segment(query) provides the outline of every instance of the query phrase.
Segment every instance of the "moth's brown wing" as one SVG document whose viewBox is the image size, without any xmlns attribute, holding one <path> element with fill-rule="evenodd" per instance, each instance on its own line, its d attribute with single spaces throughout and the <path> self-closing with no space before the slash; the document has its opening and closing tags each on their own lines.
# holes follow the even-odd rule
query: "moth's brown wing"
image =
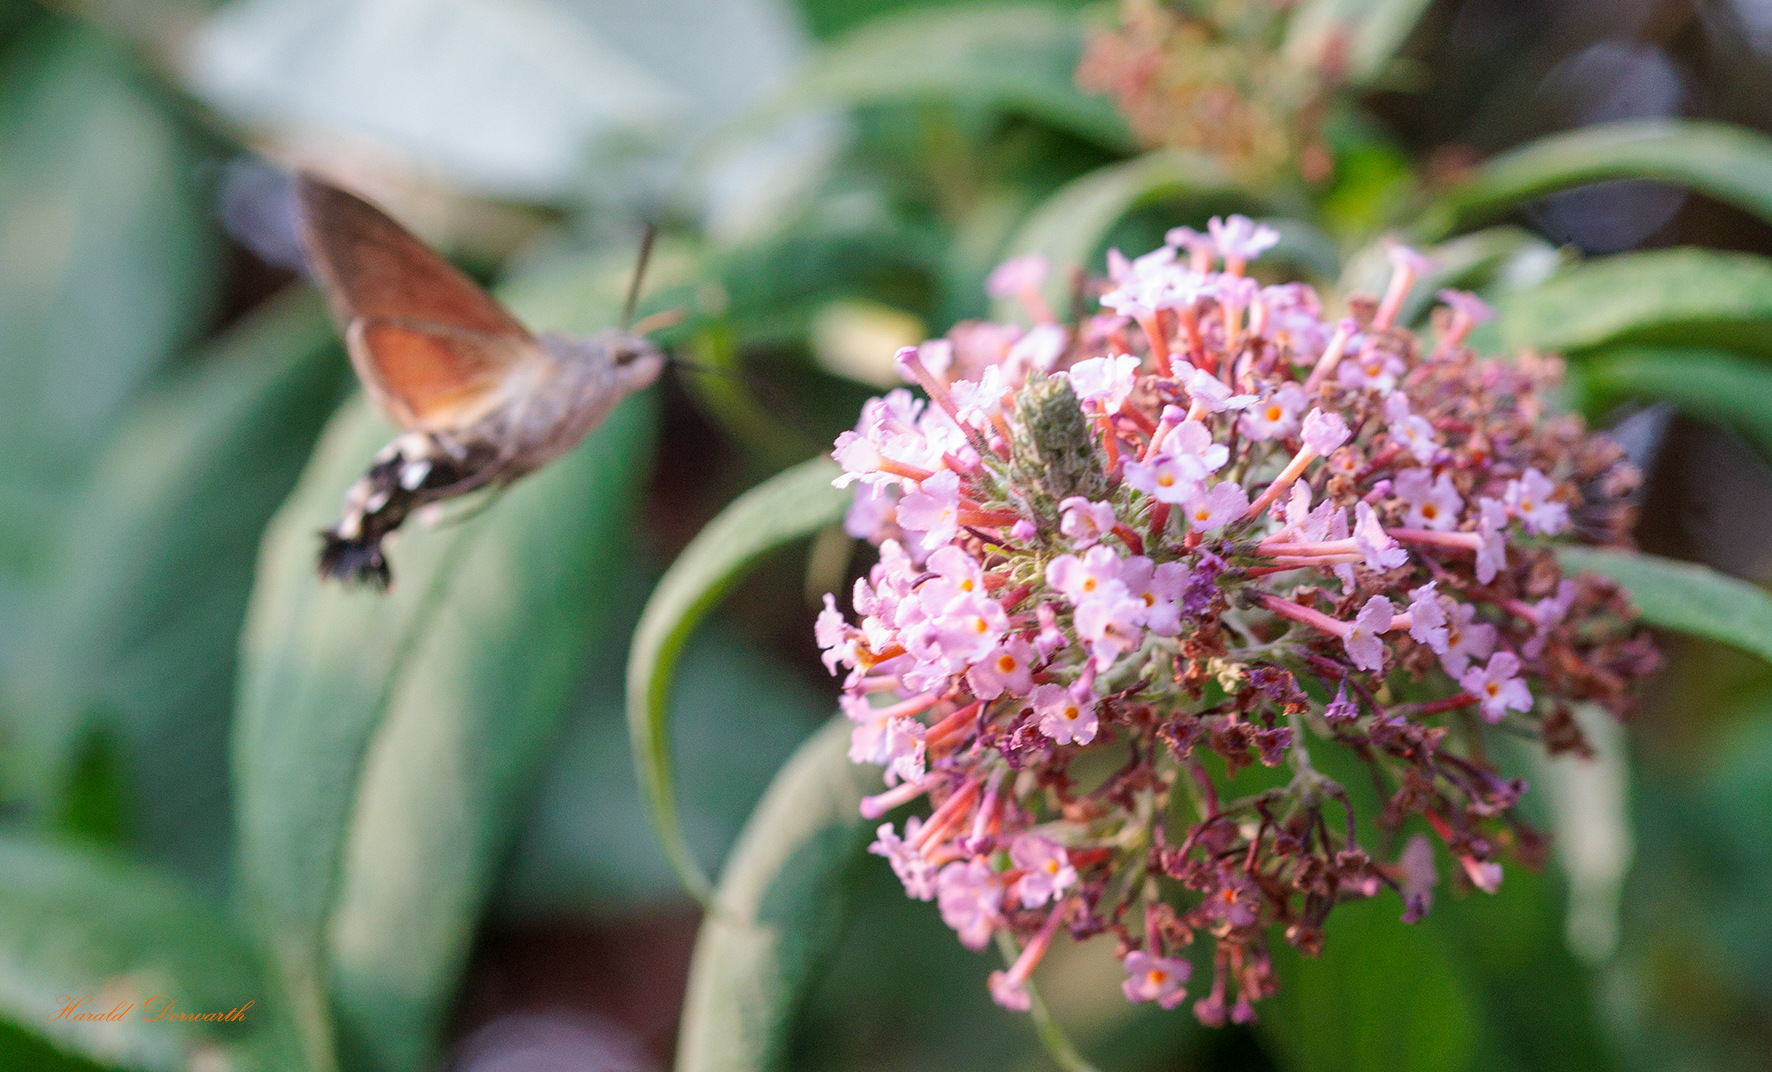
<svg viewBox="0 0 1772 1072">
<path fill-rule="evenodd" d="M 361 317 L 351 322 L 345 336 L 354 367 L 372 398 L 388 416 L 403 427 L 427 432 L 464 429 L 502 400 L 505 388 L 520 368 L 551 360 L 539 344 L 525 336 L 478 331 L 402 317 Z"/>
<path fill-rule="evenodd" d="M 423 321 L 466 330 L 530 338 L 530 331 L 479 286 L 375 206 L 310 174 L 299 174 L 295 182 L 300 237 L 311 268 L 326 293 L 342 332 L 358 318 L 389 317 Z"/>
<path fill-rule="evenodd" d="M 389 417 L 404 427 L 431 430 L 456 428 L 483 410 L 503 381 L 521 362 L 548 359 L 529 331 L 485 291 L 375 206 L 312 175 L 300 174 L 295 181 L 300 236 L 312 270 L 347 341 L 357 373 L 374 400 Z"/>
</svg>

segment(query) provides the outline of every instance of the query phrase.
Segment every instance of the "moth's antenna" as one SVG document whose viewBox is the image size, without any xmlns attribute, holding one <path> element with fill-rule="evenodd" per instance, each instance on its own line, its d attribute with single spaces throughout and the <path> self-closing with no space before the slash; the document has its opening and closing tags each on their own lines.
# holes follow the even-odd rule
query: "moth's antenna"
<svg viewBox="0 0 1772 1072">
<path fill-rule="evenodd" d="M 657 232 L 657 226 L 648 222 L 642 236 L 635 268 L 624 305 L 621 321 L 621 330 L 626 333 L 631 327 L 644 276 Z"/>
</svg>

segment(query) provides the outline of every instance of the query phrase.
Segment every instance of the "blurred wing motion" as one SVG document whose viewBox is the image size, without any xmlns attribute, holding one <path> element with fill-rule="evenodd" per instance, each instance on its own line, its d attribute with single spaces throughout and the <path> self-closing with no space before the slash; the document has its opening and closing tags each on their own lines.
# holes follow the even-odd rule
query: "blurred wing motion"
<svg viewBox="0 0 1772 1072">
<path fill-rule="evenodd" d="M 525 363 L 551 360 L 526 327 L 474 282 L 372 204 L 305 173 L 295 179 L 300 237 L 311 269 L 346 340 L 355 369 L 372 398 L 388 417 L 406 429 L 433 431 L 464 428 L 496 402 L 508 375 Z"/>
</svg>

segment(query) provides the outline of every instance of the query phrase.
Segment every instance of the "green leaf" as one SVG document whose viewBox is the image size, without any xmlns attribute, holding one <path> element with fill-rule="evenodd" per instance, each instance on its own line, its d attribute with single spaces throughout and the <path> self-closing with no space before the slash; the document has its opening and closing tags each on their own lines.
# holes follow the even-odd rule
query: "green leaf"
<svg viewBox="0 0 1772 1072">
<path fill-rule="evenodd" d="M 690 632 L 759 558 L 784 545 L 802 539 L 840 520 L 853 494 L 831 485 L 840 470 L 828 457 L 818 457 L 780 474 L 745 493 L 714 518 L 684 550 L 654 590 L 635 632 L 627 669 L 628 723 L 635 761 L 656 832 L 681 880 L 693 895 L 705 901 L 711 886 L 685 839 L 678 817 L 670 753 L 669 696 L 677 659 Z"/>
<path fill-rule="evenodd" d="M 705 917 L 693 956 L 678 1047 L 677 1072 L 757 1072 L 782 1066 L 796 1013 L 819 964 L 840 929 L 844 875 L 861 855 L 868 831 L 857 811 L 861 797 L 878 782 L 847 759 L 851 723 L 838 716 L 809 740 L 782 769 L 749 820 L 724 869 L 717 894 L 719 909 Z"/>
<path fill-rule="evenodd" d="M 1597 416 L 1626 398 L 1672 401 L 1694 417 L 1730 423 L 1757 445 L 1764 454 L 1772 457 L 1772 409 L 1765 400 L 1772 397 L 1772 369 L 1762 362 L 1723 352 L 1699 349 L 1623 347 L 1599 352 L 1571 367 L 1570 384 L 1584 411 Z"/>
<path fill-rule="evenodd" d="M 650 396 L 626 404 L 578 451 L 514 489 L 486 518 L 486 530 L 450 578 L 447 601 L 388 685 L 388 698 L 357 780 L 336 897 L 328 923 L 328 948 L 342 1048 L 352 1067 L 394 1070 L 419 1068 L 427 1059 L 537 773 L 563 728 L 588 649 L 621 640 L 604 608 L 620 582 L 653 447 L 654 414 Z"/>
<path fill-rule="evenodd" d="M 581 448 L 514 487 L 482 515 L 429 532 L 416 525 L 393 554 L 397 588 L 386 596 L 324 584 L 314 575 L 314 532 L 336 518 L 342 494 L 392 432 L 360 402 L 345 409 L 329 430 L 300 486 L 268 533 L 246 635 L 235 762 L 240 815 L 240 887 L 250 913 L 274 936 L 283 971 L 313 987 L 331 967 L 344 1000 L 338 1013 L 346 1040 L 373 1054 L 370 1067 L 410 1068 L 427 1050 L 516 817 L 514 808 L 560 724 L 616 560 L 612 547 L 630 531 L 656 419 L 650 395 L 624 402 Z M 322 928 L 329 928 L 329 956 L 321 956 Z"/>
<path fill-rule="evenodd" d="M 100 455 L 70 514 L 67 538 L 28 604 L 35 626 L 21 641 L 22 656 L 11 676 L 19 712 L 17 764 L 33 800 L 51 805 L 93 733 L 116 749 L 128 819 L 147 854 L 220 891 L 233 829 L 226 776 L 236 651 L 262 529 L 295 482 L 318 433 L 350 374 L 320 298 L 303 288 L 274 300 L 242 322 L 137 403 Z"/>
<path fill-rule="evenodd" d="M 1013 256 L 1036 254 L 1045 257 L 1050 268 L 1044 290 L 1048 302 L 1061 309 L 1066 296 L 1070 268 L 1099 271 L 1099 259 L 1111 228 L 1135 208 L 1187 196 L 1236 193 L 1240 190 L 1218 163 L 1198 153 L 1164 149 L 1096 169 L 1063 185 L 1035 209 L 1010 242 L 1009 253 Z"/>
<path fill-rule="evenodd" d="M 1719 122 L 1654 119 L 1606 123 L 1545 137 L 1489 159 L 1468 179 L 1436 202 L 1416 229 L 1428 241 L 1502 215 L 1531 200 L 1570 187 L 1613 179 L 1652 179 L 1683 185 L 1772 222 L 1772 138 L 1747 128 Z"/>
<path fill-rule="evenodd" d="M 752 129 L 798 111 L 831 106 L 849 107 L 931 101 L 981 105 L 1026 115 L 1111 149 L 1130 152 L 1135 143 L 1111 101 L 1078 90 L 1073 75 L 1084 45 L 1085 27 L 1078 15 L 1042 4 L 995 4 L 971 8 L 925 9 L 891 14 L 869 22 L 818 52 L 800 79 L 745 124 Z"/>
<path fill-rule="evenodd" d="M 1433 929 L 1400 925 L 1397 899 L 1383 894 L 1375 899 L 1338 904 L 1325 928 L 1324 952 L 1314 960 L 1301 957 L 1287 947 L 1275 957 L 1280 990 L 1262 1011 L 1262 1025 L 1299 1072 L 1391 1072 L 1398 1069 L 1434 1069 L 1440 1072 L 1460 1072 L 1476 1064 L 1482 1031 L 1481 1008 L 1467 973 Z"/>
<path fill-rule="evenodd" d="M 320 583 L 314 573 L 315 531 L 336 521 L 345 490 L 395 432 L 360 399 L 344 407 L 326 431 L 300 483 L 266 534 L 244 636 L 233 751 L 239 837 L 236 890 L 246 914 L 265 932 L 280 977 L 298 1003 L 308 1058 L 319 1066 L 333 1061 L 333 1013 L 327 1002 L 335 943 L 357 932 L 337 930 L 341 898 L 351 897 L 355 912 L 384 912 L 387 926 L 423 929 L 437 944 L 382 965 L 374 945 L 350 946 L 351 967 L 337 982 L 362 989 L 364 1005 L 339 1009 L 353 1059 L 398 1064 L 431 1044 L 434 1015 L 446 999 L 466 943 L 449 937 L 470 932 L 516 822 L 513 798 L 531 784 L 592 637 L 610 552 L 610 525 L 631 524 L 631 505 L 642 486 L 657 418 L 649 393 L 624 403 L 574 452 L 512 487 L 483 512 L 463 503 L 435 530 L 414 522 L 392 554 L 396 588 L 386 595 Z M 528 321 L 570 331 L 608 325 L 619 299 L 596 272 L 560 269 L 508 288 L 513 310 Z M 473 805 L 436 805 L 430 818 L 462 839 L 439 849 L 436 830 L 409 833 L 423 842 L 401 847 L 435 889 L 414 890 L 402 875 L 345 873 L 345 862 L 424 802 L 414 795 L 447 787 L 472 795 Z M 454 761 L 453 774 L 416 787 L 391 747 L 480 749 Z M 463 734 L 453 743 L 411 725 L 421 708 L 438 717 L 434 731 Z M 398 1031 L 361 1024 L 364 1015 L 384 1016 Z M 487 720 L 509 719 L 508 733 L 488 733 Z"/>
<path fill-rule="evenodd" d="M 199 330 L 216 291 L 218 249 L 209 207 L 194 181 L 196 150 L 171 118 L 163 102 L 132 77 L 129 55 L 75 20 L 44 20 L 6 53 L 0 88 L 0 291 L 0 452 L 8 459 L 0 480 L 0 565 L 14 565 L 46 545 L 62 485 L 81 470 L 100 438 L 154 370 Z"/>
<path fill-rule="evenodd" d="M 1760 588 L 1699 565 L 1633 552 L 1572 546 L 1558 548 L 1557 557 L 1567 572 L 1593 571 L 1611 578 L 1628 590 L 1632 601 L 1645 621 L 1658 627 L 1708 638 L 1772 660 L 1772 596 Z"/>
<path fill-rule="evenodd" d="M 598 646 L 589 675 L 594 698 L 575 718 L 530 809 L 501 900 L 502 913 L 528 919 L 557 919 L 566 914 L 614 917 L 624 913 L 657 912 L 662 904 L 688 900 L 652 829 L 629 752 L 609 745 L 624 733 L 623 644 Z M 688 639 L 671 699 L 674 756 L 681 776 L 681 823 L 699 859 L 719 859 L 727 853 L 775 773 L 831 709 L 830 691 L 812 688 L 778 657 L 742 636 L 729 623 L 717 620 Z M 619 624 L 629 631 L 651 586 L 652 570 L 629 570 L 643 584 Z M 742 738 L 742 748 L 731 746 L 735 732 Z"/>
<path fill-rule="evenodd" d="M 0 836 L 0 1013 L 19 1027 L 49 1039 L 63 1049 L 109 1066 L 182 1072 L 199 1066 L 283 1072 L 301 1068 L 282 999 L 267 979 L 258 952 L 220 910 L 162 874 L 91 852 L 47 842 Z M 79 1011 L 109 1012 L 126 1003 L 132 1006 L 109 1023 L 50 1019 L 68 998 L 91 998 Z M 175 1013 L 226 1013 L 252 1003 L 236 1022 L 159 1020 L 168 998 Z"/>
<path fill-rule="evenodd" d="M 1532 289 L 1508 296 L 1499 306 L 1503 336 L 1510 349 L 1529 347 L 1573 353 L 1602 346 L 1632 343 L 1719 347 L 1745 353 L 1772 355 L 1772 261 L 1754 255 L 1687 248 L 1611 256 L 1577 266 Z"/>
</svg>

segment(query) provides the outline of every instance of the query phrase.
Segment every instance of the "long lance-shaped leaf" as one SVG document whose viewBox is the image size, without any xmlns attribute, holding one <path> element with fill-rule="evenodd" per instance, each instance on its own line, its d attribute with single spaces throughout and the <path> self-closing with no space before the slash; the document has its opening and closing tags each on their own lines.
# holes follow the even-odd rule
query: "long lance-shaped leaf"
<svg viewBox="0 0 1772 1072">
<path fill-rule="evenodd" d="M 1772 596 L 1762 589 L 1703 566 L 1635 552 L 1577 547 L 1558 548 L 1558 561 L 1570 572 L 1591 571 L 1608 576 L 1625 587 L 1644 621 L 1659 627 L 1711 639 L 1772 660 Z"/>
<path fill-rule="evenodd" d="M 719 912 L 707 915 L 694 950 L 678 1048 L 677 1072 L 755 1072 L 782 1067 L 794 1015 L 821 960 L 840 930 L 842 878 L 862 852 L 866 831 L 858 810 L 860 798 L 878 782 L 847 759 L 851 723 L 839 716 L 806 742 L 781 770 L 749 820 L 724 869 L 718 891 Z"/>
<path fill-rule="evenodd" d="M 647 395 L 624 404 L 585 447 L 538 477 L 534 494 L 507 496 L 494 523 L 463 559 L 444 613 L 399 675 L 359 780 L 338 889 L 328 926 L 328 950 L 342 1052 L 350 1065 L 394 1072 L 422 1067 L 436 1041 L 477 927 L 538 771 L 562 728 L 589 649 L 598 642 L 619 642 L 609 608 L 634 527 L 654 439 L 654 400 Z"/>
<path fill-rule="evenodd" d="M 677 657 L 691 631 L 759 558 L 786 544 L 809 536 L 841 519 L 852 493 L 831 486 L 840 471 L 830 459 L 820 457 L 786 471 L 744 494 L 710 522 L 679 556 L 655 589 L 635 632 L 627 669 L 628 723 L 636 763 L 652 820 L 670 861 L 690 892 L 705 902 L 712 886 L 689 848 L 678 820 L 670 754 L 669 693 Z"/>
<path fill-rule="evenodd" d="M 1542 138 L 1488 160 L 1467 180 L 1434 204 L 1415 229 L 1420 238 L 1430 241 L 1495 218 L 1534 198 L 1591 182 L 1618 179 L 1654 179 L 1686 186 L 1772 222 L 1772 137 L 1738 126 L 1715 122 L 1668 120 L 1632 120 L 1597 125 Z"/>
<path fill-rule="evenodd" d="M 218 908 L 165 875 L 106 856 L 59 844 L 5 837 L 0 838 L 0 1016 L 64 1049 L 108 1066 L 176 1072 L 197 1068 L 227 1068 L 245 1072 L 294 1072 L 302 1068 L 286 1004 L 267 977 L 259 952 Z M 225 1014 L 243 1010 L 232 1020 L 180 1020 L 179 1015 Z M 75 1020 L 79 1014 L 114 1013 L 115 1020 Z"/>
<path fill-rule="evenodd" d="M 1615 403 L 1632 398 L 1672 401 L 1693 416 L 1728 422 L 1757 445 L 1764 454 L 1772 458 L 1772 387 L 1772 366 L 1725 352 L 1697 349 L 1626 347 L 1597 353 L 1572 369 L 1571 381 L 1583 410 L 1596 415 Z"/>
<path fill-rule="evenodd" d="M 60 562 L 28 604 L 34 628 L 18 639 L 23 654 L 12 677 L 23 719 L 15 745 L 40 800 L 64 790 L 69 766 L 93 732 L 120 746 L 130 830 L 146 853 L 217 890 L 224 888 L 231 831 L 225 745 L 233 706 L 235 655 L 261 531 L 291 487 L 350 374 L 320 298 L 306 290 L 284 294 L 229 330 L 188 369 L 159 386 L 134 406 L 99 460 L 73 511 Z"/>
<path fill-rule="evenodd" d="M 413 523 L 393 553 L 395 588 L 385 595 L 321 583 L 315 574 L 316 531 L 336 520 L 343 493 L 394 431 L 359 400 L 346 406 L 330 425 L 298 487 L 267 531 L 245 632 L 233 747 L 239 840 L 236 890 L 247 914 L 266 936 L 280 980 L 297 1004 L 305 1047 L 313 1064 L 324 1068 L 337 1044 L 330 992 L 340 942 L 349 953 L 346 983 L 376 997 L 339 1013 L 356 1062 L 394 1068 L 417 1059 L 447 998 L 462 941 L 514 820 L 507 798 L 539 761 L 535 742 L 565 709 L 548 710 L 549 696 L 563 696 L 582 665 L 567 647 L 588 642 L 583 620 L 557 609 L 574 598 L 595 609 L 597 565 L 608 557 L 602 512 L 641 482 L 640 459 L 653 421 L 653 400 L 643 396 L 624 403 L 578 450 L 514 486 L 488 509 L 429 530 Z M 398 761 L 369 757 L 388 716 L 404 725 L 437 679 L 460 684 L 449 709 L 466 735 L 515 697 L 521 725 L 508 736 L 487 739 L 471 767 L 436 784 L 471 785 L 484 814 L 458 828 L 462 842 L 442 847 L 430 836 L 404 847 L 421 875 L 434 866 L 439 877 L 434 890 L 386 880 L 365 893 L 375 874 L 345 874 L 345 862 L 361 856 L 351 839 L 381 837 L 409 801 Z M 378 914 L 391 930 L 423 930 L 435 947 L 406 961 L 377 961 L 374 943 L 352 943 L 363 913 Z M 586 289 L 567 280 L 522 293 L 514 308 L 535 323 L 587 327 L 567 292 Z M 377 1015 L 398 1009 L 402 1032 L 357 1029 L 372 1004 Z M 341 930 L 327 934 L 344 895 L 356 907 Z M 479 644 L 463 643 L 461 629 L 487 631 Z M 461 816 L 438 809 L 440 826 Z M 531 631 L 559 625 L 558 638 Z"/>
<path fill-rule="evenodd" d="M 1108 147 L 1127 151 L 1134 146 L 1129 130 L 1109 100 L 1081 92 L 1072 77 L 1084 45 L 1085 23 L 1073 13 L 1042 4 L 996 4 L 971 9 L 919 10 L 888 15 L 871 21 L 817 53 L 802 77 L 745 124 L 748 129 L 803 109 L 941 100 L 984 105 L 1026 115 Z"/>
<path fill-rule="evenodd" d="M 1570 353 L 1629 343 L 1721 348 L 1752 355 L 1772 355 L 1772 260 L 1748 254 L 1681 248 L 1614 256 L 1580 265 L 1538 286 L 1506 297 L 1499 306 L 1503 336 L 1510 349 L 1529 347 Z"/>
</svg>

